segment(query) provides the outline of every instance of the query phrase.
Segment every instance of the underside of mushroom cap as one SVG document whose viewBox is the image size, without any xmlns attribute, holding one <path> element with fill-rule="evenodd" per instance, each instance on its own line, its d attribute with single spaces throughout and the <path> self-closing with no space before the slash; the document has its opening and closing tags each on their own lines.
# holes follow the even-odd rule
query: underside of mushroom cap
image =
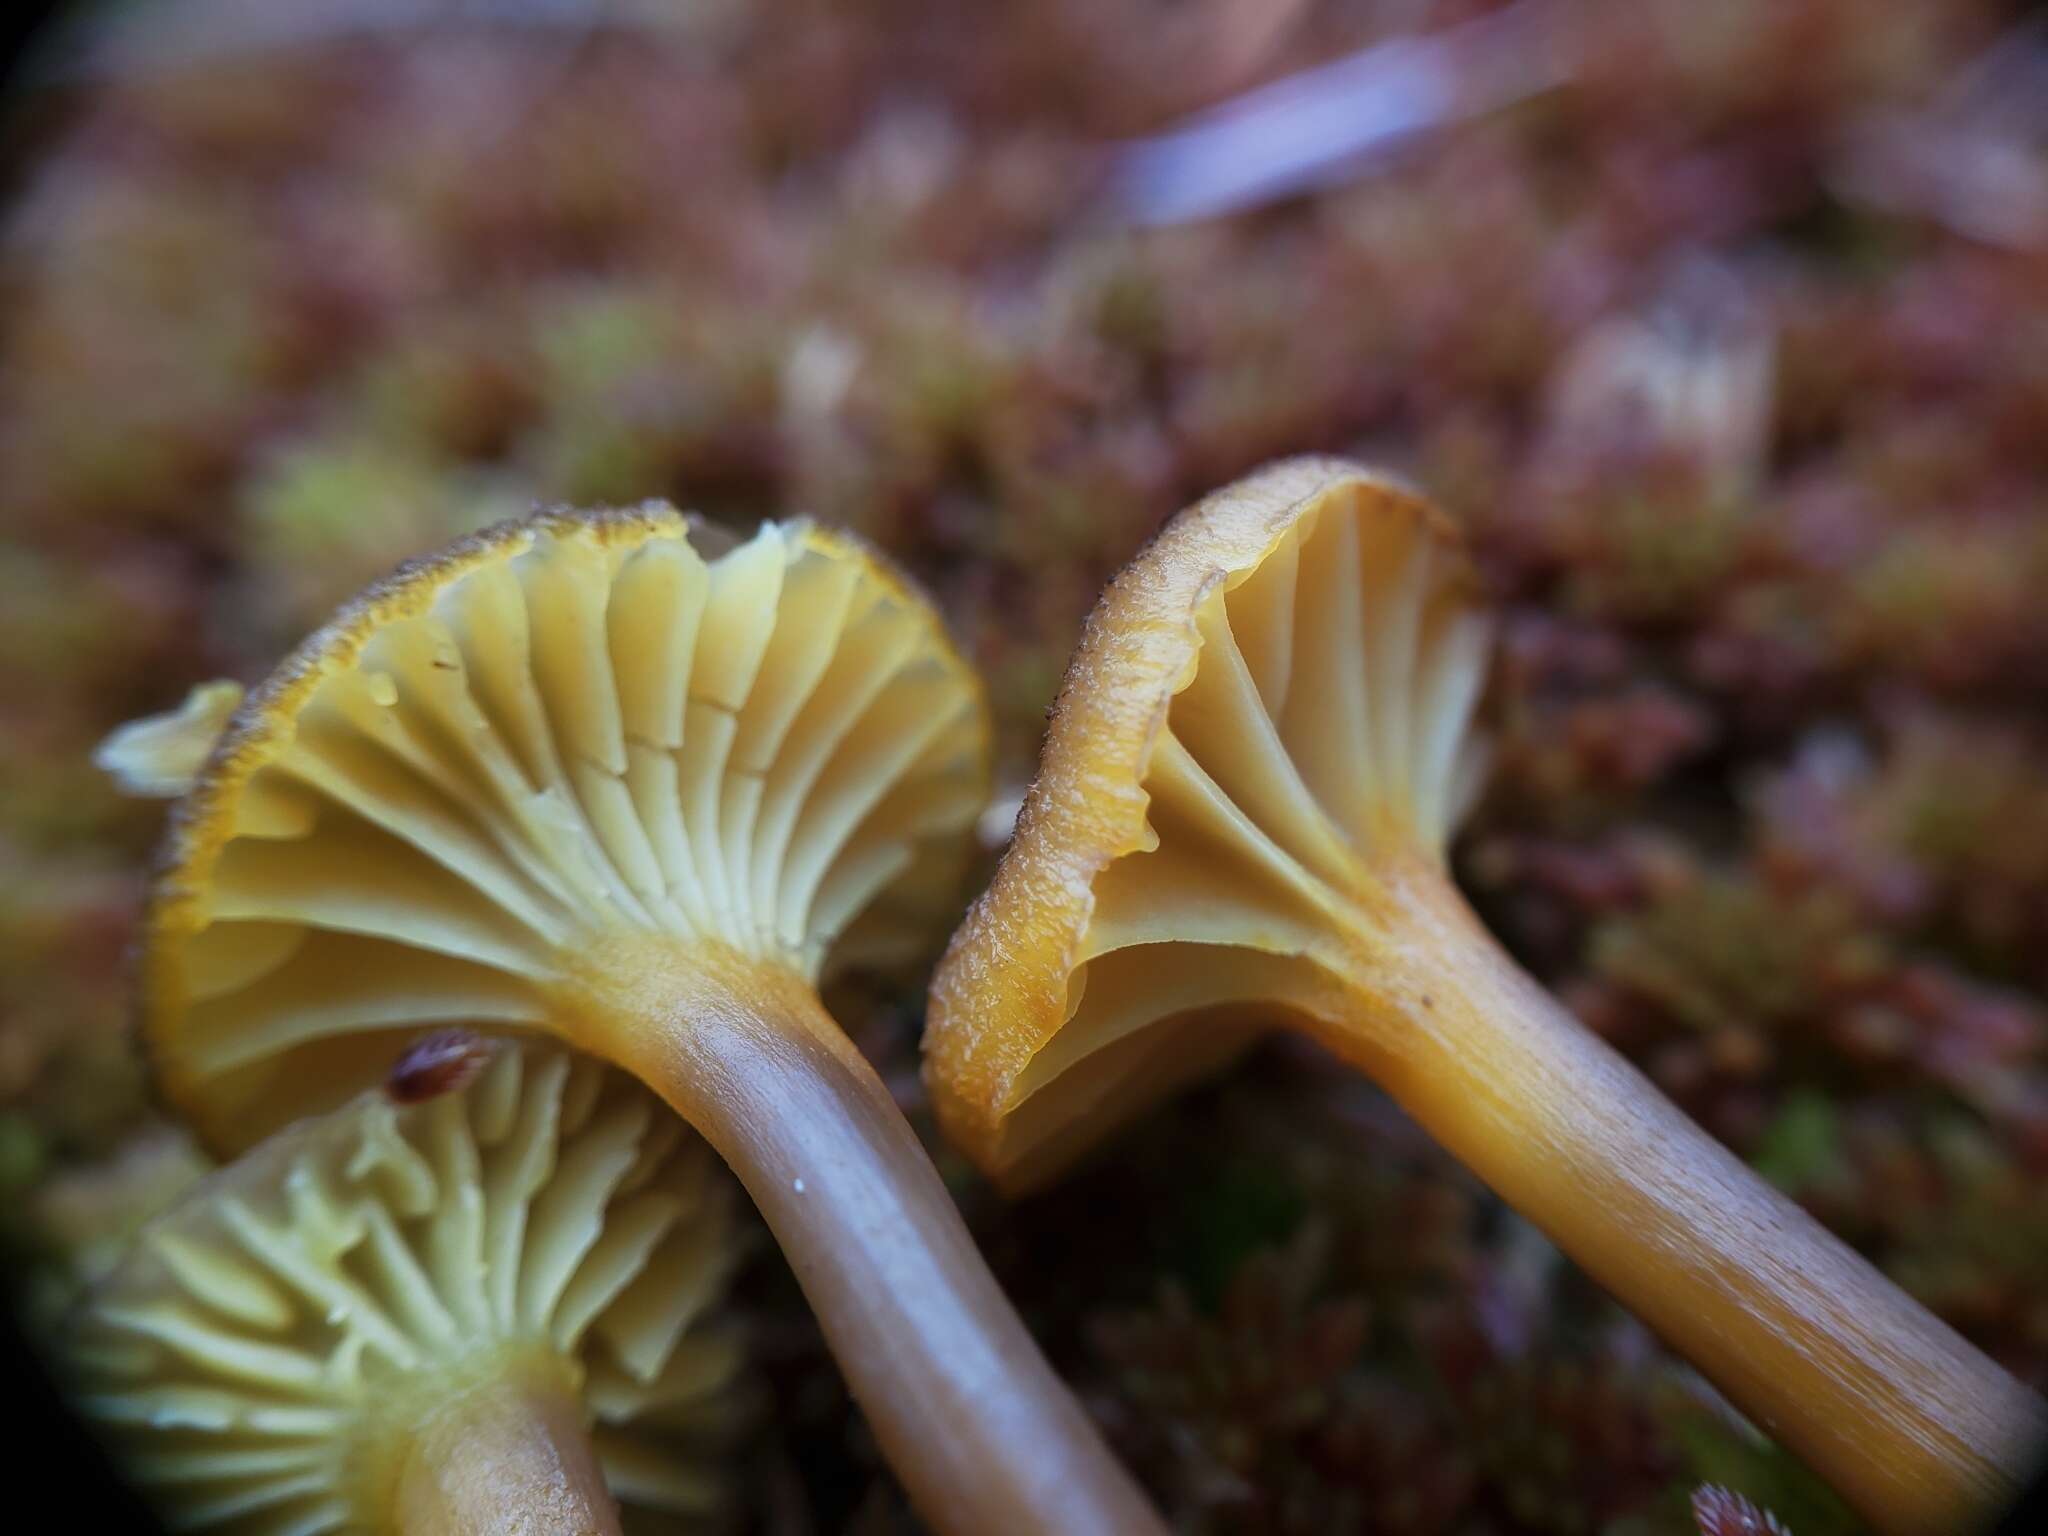
<svg viewBox="0 0 2048 1536">
<path fill-rule="evenodd" d="M 1455 528 L 1417 496 L 1340 459 L 1297 459 L 1272 466 L 1186 510 L 1114 581 L 1090 618 L 1055 707 L 1039 771 L 993 885 L 972 907 L 935 976 L 925 1038 L 926 1074 L 943 1129 L 996 1180 L 1014 1190 L 1042 1182 L 1140 1109 L 1227 1062 L 1282 1016 L 1326 1012 L 1333 978 L 1358 971 L 1388 870 L 1404 861 L 1436 864 L 1478 777 L 1479 754 L 1467 728 L 1486 663 L 1488 632 Z"/>
<path fill-rule="evenodd" d="M 499 1047 L 467 1086 L 403 1107 L 375 1089 L 332 1113 L 294 1125 L 206 1180 L 143 1230 L 128 1258 L 83 1303 L 64 1342 L 79 1405 L 178 1529 L 289 1536 L 385 1529 L 389 1462 L 434 1408 L 464 1390 L 491 1390 L 516 1372 L 555 1372 L 591 1414 L 593 1445 L 613 1493 L 626 1503 L 704 1521 L 717 1516 L 726 1488 L 718 1468 L 742 1409 L 742 1354 L 732 1333 L 709 1321 L 738 1256 L 733 1189 L 709 1148 L 632 1078 L 585 1057 L 540 1045 Z"/>
<path fill-rule="evenodd" d="M 407 1031 L 444 1023 L 498 1033 L 566 1029 L 553 989 L 568 962 L 621 933 L 707 947 L 813 981 L 829 963 L 893 961 L 945 920 L 988 783 L 989 730 L 982 692 L 927 601 L 863 545 L 802 521 L 765 524 L 751 540 L 711 553 L 718 534 L 660 504 L 622 511 L 545 513 L 487 531 L 395 573 L 313 637 L 245 702 L 175 818 L 148 917 L 143 968 L 143 1036 L 164 1093 L 215 1148 L 234 1150 L 375 1080 Z"/>
</svg>

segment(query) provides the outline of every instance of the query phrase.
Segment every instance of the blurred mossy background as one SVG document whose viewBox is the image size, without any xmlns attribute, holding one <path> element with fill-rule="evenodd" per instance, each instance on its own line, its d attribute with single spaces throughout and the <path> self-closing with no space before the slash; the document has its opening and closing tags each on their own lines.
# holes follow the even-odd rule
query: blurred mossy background
<svg viewBox="0 0 2048 1536">
<path fill-rule="evenodd" d="M 2037 1387 L 2048 1383 L 2048 23 L 1993 0 L 1558 0 L 1564 83 L 1232 216 L 1148 228 L 1123 215 L 1108 170 L 1118 142 L 1370 43 L 1484 15 L 1477 0 L 1057 0 L 1000 8 L 915 0 L 691 0 L 469 7 L 463 24 L 341 4 L 168 6 L 127 45 L 55 66 L 20 111 L 0 287 L 0 1205 L 30 1315 L 43 1318 L 200 1164 L 151 1109 L 127 1036 L 124 960 L 162 808 L 118 799 L 86 763 L 99 736 L 218 674 L 254 681 L 334 604 L 401 559 L 533 503 L 671 499 L 736 524 L 801 510 L 867 533 L 926 582 L 991 680 L 1009 789 L 1022 786 L 1065 658 L 1099 586 L 1173 509 L 1273 455 L 1333 449 L 1409 474 L 1463 521 L 1505 617 L 1487 712 L 1499 768 L 1457 852 L 1464 883 L 1519 956 L 1684 1106 L 1941 1315 Z M 1854 1528 L 1833 1502 L 1368 1089 L 1286 1048 L 1153 1120 L 1059 1193 L 1007 1209 L 941 1153 L 985 1245 L 1047 1346 L 1183 1530 L 1206 1533 L 1682 1533 L 1692 1484 L 1723 1480 L 1811 1536 Z M 765 1243 L 744 1300 L 778 1408 L 740 1476 L 753 1529 L 783 1534 L 911 1530 L 788 1279 Z M 915 1112 L 919 992 L 870 983 L 842 1013 Z"/>
</svg>

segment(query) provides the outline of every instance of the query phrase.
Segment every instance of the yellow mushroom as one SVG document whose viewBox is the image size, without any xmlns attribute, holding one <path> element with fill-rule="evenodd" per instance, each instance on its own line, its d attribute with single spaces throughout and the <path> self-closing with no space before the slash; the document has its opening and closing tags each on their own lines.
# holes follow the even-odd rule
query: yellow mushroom
<svg viewBox="0 0 2048 1536">
<path fill-rule="evenodd" d="M 738 1340 L 710 1318 L 737 1257 L 732 1190 L 707 1147 L 626 1074 L 546 1045 L 483 1050 L 472 1036 L 473 1074 L 416 1062 L 338 1109 L 291 1126 L 202 1182 L 142 1230 L 127 1257 L 83 1300 L 64 1339 L 76 1400 L 176 1529 L 251 1536 L 530 1531 L 558 1536 L 619 1531 L 615 1498 L 708 1530 L 725 1515 L 729 1492 L 719 1466 L 746 1402 Z"/>
<path fill-rule="evenodd" d="M 1185 511 L 1113 583 L 1090 618 L 1054 712 L 1039 771 L 992 887 L 971 909 L 934 978 L 925 1044 L 927 1077 L 943 1129 L 995 1179 L 1013 1190 L 1039 1185 L 1149 1104 L 1226 1063 L 1270 1028 L 1298 1029 L 1374 1078 L 1438 1139 L 1887 1532 L 1949 1532 L 2011 1495 L 2048 1429 L 2040 1402 L 1707 1136 L 1513 964 L 1464 903 L 1445 867 L 1446 839 L 1479 771 L 1468 724 L 1486 665 L 1488 628 L 1454 529 L 1421 499 L 1348 463 L 1314 458 L 1275 465 Z"/>
<path fill-rule="evenodd" d="M 950 1531 L 1149 1531 L 1155 1520 L 1003 1299 L 932 1166 L 883 1085 L 822 1007 L 817 982 L 830 964 L 913 954 L 944 925 L 989 777 L 986 702 L 928 603 L 860 544 L 805 522 L 773 523 L 731 548 L 665 505 L 606 513 L 548 513 L 489 531 L 405 568 L 346 609 L 248 698 L 177 812 L 146 922 L 142 1032 L 162 1090 L 215 1146 L 238 1147 L 292 1117 L 333 1104 L 382 1070 L 395 1036 L 438 1022 L 502 1034 L 547 1033 L 628 1069 L 665 1098 L 732 1164 L 777 1235 L 885 1452 L 930 1524 Z"/>
<path fill-rule="evenodd" d="M 173 798 L 186 793 L 245 694 L 240 684 L 231 680 L 217 680 L 194 686 L 178 709 L 126 723 L 111 733 L 94 752 L 94 764 L 107 773 L 124 793 L 140 797 Z"/>
</svg>

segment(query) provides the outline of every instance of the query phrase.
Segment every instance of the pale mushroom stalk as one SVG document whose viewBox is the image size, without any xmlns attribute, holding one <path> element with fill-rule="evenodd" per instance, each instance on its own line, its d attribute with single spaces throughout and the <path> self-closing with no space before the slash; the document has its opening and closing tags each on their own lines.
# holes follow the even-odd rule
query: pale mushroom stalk
<svg viewBox="0 0 2048 1536">
<path fill-rule="evenodd" d="M 498 1536 L 507 1531 L 530 1531 L 536 1536 L 620 1536 L 619 1519 L 571 1391 L 549 1371 L 514 1369 L 438 1408 L 415 1426 L 400 1452 L 392 1497 L 391 1526 L 401 1536 Z"/>
<path fill-rule="evenodd" d="M 1301 460 L 1273 467 L 1183 513 L 1113 585 L 1092 617 L 1061 696 L 1033 790 L 993 886 L 971 911 L 934 979 L 926 1071 L 943 1127 L 994 1177 L 1014 1190 L 1043 1182 L 1144 1106 L 1227 1061 L 1275 1026 L 1304 1032 L 1376 1079 L 1437 1138 L 1886 1532 L 1951 1532 L 2013 1496 L 2048 1436 L 2042 1403 L 1704 1133 L 1521 971 L 1466 906 L 1445 867 L 1444 846 L 1480 771 L 1467 726 L 1487 660 L 1487 630 L 1453 529 L 1421 500 L 1338 460 Z"/>
<path fill-rule="evenodd" d="M 747 1411 L 738 1338 L 708 1321 L 741 1254 L 733 1194 L 709 1150 L 628 1075 L 548 1045 L 486 1047 L 470 1035 L 461 1055 L 428 1073 L 409 1052 L 387 1085 L 284 1129 L 205 1180 L 141 1231 L 128 1255 L 84 1298 L 62 1341 L 76 1402 L 174 1529 L 228 1536 L 313 1536 L 378 1530 L 408 1536 L 619 1536 L 619 1500 L 662 1513 L 681 1531 L 723 1525 L 731 1492 L 718 1467 Z"/>
<path fill-rule="evenodd" d="M 152 909 L 145 965 L 145 1031 L 164 1091 L 215 1141 L 233 1144 L 308 1101 L 356 1083 L 395 1029 L 450 1019 L 495 1033 L 549 1032 L 641 1076 L 727 1157 L 786 1250 L 883 1450 L 929 1524 L 953 1532 L 1149 1532 L 1157 1520 L 1021 1326 L 887 1089 L 825 1011 L 817 988 L 830 963 L 911 958 L 943 931 L 989 777 L 989 729 L 979 686 L 926 601 L 859 544 L 806 523 L 768 524 L 750 541 L 706 553 L 715 536 L 663 506 L 621 512 L 549 514 L 490 532 L 403 572 L 359 601 L 252 695 L 183 805 Z"/>
<path fill-rule="evenodd" d="M 922 1511 L 948 1529 L 996 1532 L 1141 1532 L 1157 1529 L 1156 1518 L 1106 1451 L 1076 1400 L 1050 1369 L 994 1280 L 928 1157 L 876 1073 L 807 989 L 707 964 L 703 955 L 639 956 L 613 973 L 635 978 L 604 1033 L 631 1042 L 618 1050 L 623 1063 L 658 1090 L 728 1159 L 777 1237 L 881 1446 Z"/>
</svg>

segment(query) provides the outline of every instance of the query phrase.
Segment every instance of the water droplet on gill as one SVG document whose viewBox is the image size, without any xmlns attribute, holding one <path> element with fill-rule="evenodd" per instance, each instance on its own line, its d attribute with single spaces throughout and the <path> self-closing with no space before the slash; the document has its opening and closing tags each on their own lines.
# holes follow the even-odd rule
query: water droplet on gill
<svg viewBox="0 0 2048 1536">
<path fill-rule="evenodd" d="M 398 689 L 394 678 L 389 672 L 374 671 L 365 674 L 365 683 L 370 697 L 377 705 L 387 708 L 395 706 L 398 701 Z"/>
</svg>

